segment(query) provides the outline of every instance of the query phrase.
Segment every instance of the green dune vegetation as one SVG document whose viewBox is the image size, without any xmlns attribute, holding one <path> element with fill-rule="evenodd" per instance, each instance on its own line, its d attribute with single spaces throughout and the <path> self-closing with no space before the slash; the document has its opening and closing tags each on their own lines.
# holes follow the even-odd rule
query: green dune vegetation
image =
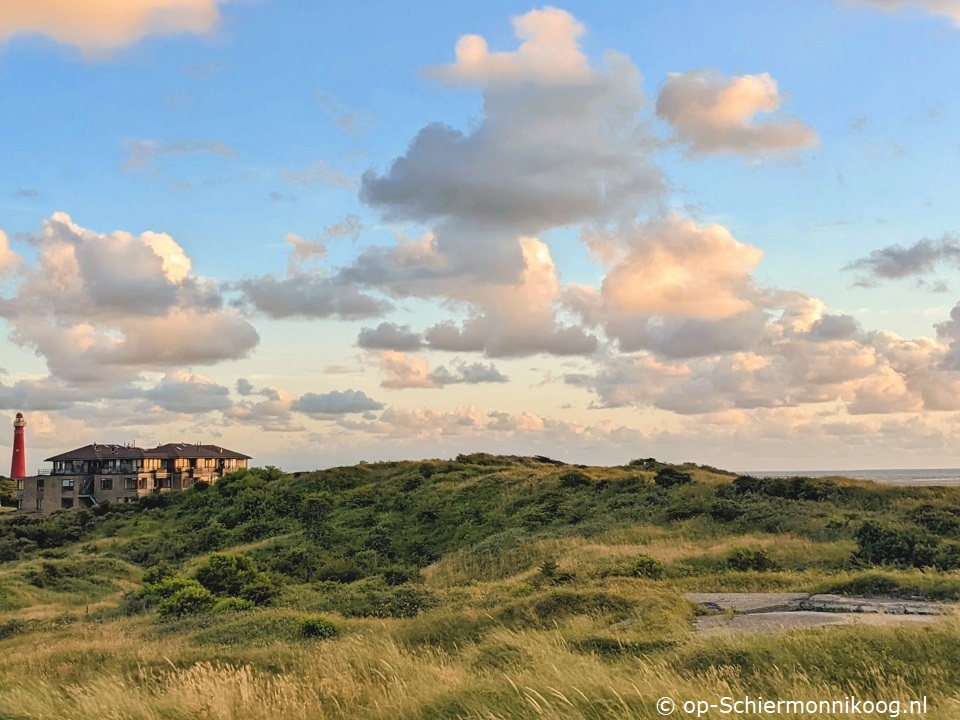
<svg viewBox="0 0 960 720">
<path fill-rule="evenodd" d="M 956 718 L 960 700 L 960 618 L 949 613 L 933 622 L 889 627 L 854 625 L 772 634 L 700 634 L 693 628 L 697 607 L 683 598 L 687 592 L 811 591 L 949 600 L 960 598 L 960 489 L 887 487 L 841 479 L 757 479 L 696 465 L 668 465 L 646 458 L 618 467 L 580 467 L 549 460 L 476 454 L 443 461 L 373 463 L 291 475 L 270 467 L 234 473 L 213 486 L 146 498 L 137 506 L 101 505 L 40 518 L 2 516 L 0 523 L 0 718 L 279 720 L 313 718 L 417 719 L 446 718 L 658 718 L 657 698 L 682 701 L 739 698 L 912 700 L 927 697 L 927 718 Z"/>
</svg>

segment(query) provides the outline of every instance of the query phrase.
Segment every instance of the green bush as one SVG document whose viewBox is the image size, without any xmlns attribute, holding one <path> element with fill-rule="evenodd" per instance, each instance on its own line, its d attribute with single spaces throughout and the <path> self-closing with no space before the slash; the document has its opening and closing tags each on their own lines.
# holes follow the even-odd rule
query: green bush
<svg viewBox="0 0 960 720">
<path fill-rule="evenodd" d="M 741 549 L 734 549 L 726 558 L 727 565 L 730 569 L 738 571 L 753 571 L 764 572 L 776 569 L 776 565 L 764 550 Z"/>
<path fill-rule="evenodd" d="M 172 618 L 208 612 L 213 608 L 216 602 L 215 596 L 208 590 L 197 584 L 182 588 L 166 598 L 160 601 L 157 607 L 161 618 Z"/>
<path fill-rule="evenodd" d="M 870 564 L 891 564 L 918 567 L 931 567 L 935 565 L 938 541 L 935 537 L 922 533 L 910 528 L 901 528 L 883 525 L 867 521 L 856 531 L 855 538 L 859 546 L 853 559 Z"/>
<path fill-rule="evenodd" d="M 305 617 L 299 620 L 299 629 L 301 637 L 305 639 L 324 639 L 332 637 L 337 634 L 337 630 L 334 624 L 323 618 L 319 617 Z"/>
<path fill-rule="evenodd" d="M 666 488 L 689 484 L 692 480 L 691 474 L 668 466 L 666 467 L 661 467 L 657 472 L 655 476 L 654 481 L 657 486 Z"/>
<path fill-rule="evenodd" d="M 145 584 L 156 584 L 161 582 L 166 579 L 171 578 L 175 575 L 175 571 L 167 561 L 162 561 L 157 564 L 147 569 L 142 577 Z"/>
<path fill-rule="evenodd" d="M 559 485 L 564 488 L 570 488 L 568 489 L 591 486 L 592 482 L 589 476 L 582 472 L 578 471 L 568 471 L 560 476 L 559 481 Z"/>
<path fill-rule="evenodd" d="M 266 575 L 261 577 L 243 586 L 239 594 L 240 598 L 253 604 L 259 606 L 269 605 L 272 601 L 279 593 L 279 589 Z"/>
<path fill-rule="evenodd" d="M 213 594 L 224 596 L 238 596 L 245 585 L 258 579 L 257 573 L 251 560 L 248 557 L 218 553 L 213 553 L 209 558 L 207 564 L 199 568 L 194 575 L 197 581 Z"/>
<path fill-rule="evenodd" d="M 318 588 L 325 593 L 323 608 L 336 611 L 347 617 L 410 618 L 438 605 L 435 598 L 429 591 L 407 586 L 388 587 L 378 578 L 343 586 L 332 583 L 319 583 Z"/>
<path fill-rule="evenodd" d="M 249 600 L 232 597 L 218 599 L 210 610 L 214 613 L 239 612 L 255 609 L 257 604 Z"/>
<path fill-rule="evenodd" d="M 664 567 L 661 562 L 651 557 L 644 555 L 640 555 L 632 562 L 630 574 L 637 577 L 641 577 L 653 579 L 659 579 L 663 577 L 664 571 Z"/>
</svg>

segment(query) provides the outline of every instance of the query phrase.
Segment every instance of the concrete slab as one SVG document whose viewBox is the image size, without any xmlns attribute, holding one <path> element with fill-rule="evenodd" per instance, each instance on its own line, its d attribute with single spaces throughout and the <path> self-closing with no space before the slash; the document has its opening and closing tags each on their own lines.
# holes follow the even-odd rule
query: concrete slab
<svg viewBox="0 0 960 720">
<path fill-rule="evenodd" d="M 849 613 L 806 611 L 778 611 L 730 616 L 720 615 L 698 617 L 695 624 L 698 632 L 706 634 L 729 633 L 768 634 L 820 627 L 857 625 L 888 626 L 933 622 L 939 619 L 934 615 L 909 615 Z"/>
<path fill-rule="evenodd" d="M 705 609 L 719 612 L 731 610 L 737 613 L 758 613 L 771 612 L 779 610 L 798 609 L 800 601 L 810 597 L 810 593 L 690 593 L 683 596 L 688 600 L 702 605 Z"/>
</svg>

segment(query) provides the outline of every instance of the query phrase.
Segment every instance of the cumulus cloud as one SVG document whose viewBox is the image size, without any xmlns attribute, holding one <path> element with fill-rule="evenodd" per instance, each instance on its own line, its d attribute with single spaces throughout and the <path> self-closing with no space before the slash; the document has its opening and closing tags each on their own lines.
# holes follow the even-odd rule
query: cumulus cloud
<svg viewBox="0 0 960 720">
<path fill-rule="evenodd" d="M 430 374 L 439 385 L 455 384 L 503 383 L 509 380 L 491 363 L 473 362 L 475 363 L 455 362 L 452 370 L 442 365 L 438 367 Z"/>
<path fill-rule="evenodd" d="M 457 360 L 452 363 L 450 368 L 442 365 L 432 369 L 427 358 L 420 356 L 408 356 L 404 353 L 390 350 L 379 353 L 380 372 L 382 377 L 381 386 L 393 389 L 402 389 L 419 388 L 433 389 L 452 384 L 502 383 L 508 380 L 492 363 L 486 364 L 479 362 L 469 363 Z"/>
<path fill-rule="evenodd" d="M 12 272 L 13 269 L 20 264 L 20 258 L 11 248 L 8 237 L 4 231 L 0 230 L 0 279 Z"/>
<path fill-rule="evenodd" d="M 256 330 L 233 310 L 222 308 L 222 300 L 215 285 L 192 276 L 190 259 L 171 236 L 147 231 L 138 236 L 119 231 L 105 234 L 82 228 L 64 213 L 54 213 L 30 239 L 39 252 L 37 262 L 24 268 L 14 297 L 0 300 L 0 314 L 13 327 L 12 340 L 43 355 L 54 376 L 77 382 L 92 382 L 105 379 L 123 380 L 144 369 L 165 369 L 185 364 L 210 364 L 247 355 L 260 340 Z"/>
<path fill-rule="evenodd" d="M 333 391 L 322 394 L 309 392 L 304 394 L 291 405 L 291 410 L 314 416 L 342 415 L 353 413 L 361 413 L 384 409 L 384 404 L 374 400 L 361 391 L 353 390 L 346 390 L 342 391 Z"/>
<path fill-rule="evenodd" d="M 238 423 L 253 424 L 268 432 L 301 432 L 307 428 L 291 415 L 292 405 L 297 401 L 297 397 L 284 389 L 273 386 L 256 389 L 247 381 L 241 379 L 238 383 L 238 389 L 245 398 L 235 403 L 223 413 L 227 419 Z M 257 397 L 264 398 L 260 400 L 247 399 Z"/>
<path fill-rule="evenodd" d="M 477 38 L 462 40 L 456 64 L 429 71 L 450 82 L 475 81 L 483 85 L 483 119 L 469 133 L 436 122 L 421 129 L 406 152 L 382 174 L 370 169 L 362 176 L 360 196 L 369 206 L 382 210 L 387 219 L 407 219 L 433 223 L 440 268 L 428 267 L 429 273 L 500 282 L 513 279 L 524 268 L 517 237 L 587 220 L 598 221 L 632 211 L 658 198 L 664 188 L 660 172 L 650 159 L 650 135 L 639 116 L 644 103 L 639 72 L 625 56 L 608 52 L 603 71 L 592 70 L 576 46 L 579 24 L 563 11 L 548 9 L 529 13 L 514 22 L 527 42 L 515 53 L 464 53 L 464 46 L 477 47 Z"/>
<path fill-rule="evenodd" d="M 393 307 L 390 303 L 363 293 L 354 285 L 329 278 L 306 274 L 279 279 L 270 275 L 244 279 L 233 285 L 242 292 L 246 302 L 272 319 L 292 318 L 335 318 L 349 320 L 363 319 L 382 315 Z"/>
<path fill-rule="evenodd" d="M 472 34 L 462 36 L 455 47 L 456 61 L 453 65 L 432 68 L 427 71 L 428 75 L 452 84 L 467 83 L 523 83 L 533 81 L 546 84 L 567 84 L 589 81 L 593 74 L 577 40 L 584 32 L 584 26 L 566 11 L 546 6 L 543 10 L 534 10 L 512 19 L 516 37 L 523 41 L 516 51 L 490 52 L 485 38 Z"/>
<path fill-rule="evenodd" d="M 225 410 L 230 406 L 229 389 L 204 376 L 183 371 L 175 371 L 165 375 L 158 384 L 146 391 L 144 398 L 166 410 L 178 413 L 194 414 L 210 412 L 216 410 Z"/>
<path fill-rule="evenodd" d="M 34 410 L 49 411 L 67 409 L 75 403 L 89 399 L 89 395 L 78 388 L 69 386 L 52 378 L 44 378 L 19 380 L 11 385 L 6 385 L 0 379 L 0 408 L 9 410 L 26 411 Z"/>
<path fill-rule="evenodd" d="M 847 0 L 857 4 L 876 8 L 888 12 L 896 11 L 908 7 L 916 7 L 927 13 L 943 16 L 952 20 L 955 26 L 960 27 L 960 2 L 956 0 Z"/>
<path fill-rule="evenodd" d="M 212 155 L 224 158 L 233 158 L 233 150 L 225 143 L 213 140 L 191 139 L 181 139 L 164 142 L 145 139 L 132 139 L 121 142 L 123 146 L 128 152 L 128 158 L 121 164 L 121 169 L 125 171 L 134 171 L 139 170 L 151 172 L 159 172 L 159 161 L 165 158 L 173 156 L 185 156 Z"/>
<path fill-rule="evenodd" d="M 602 290 L 605 303 L 631 315 L 679 316 L 709 320 L 731 316 L 752 309 L 751 272 L 764 256 L 761 250 L 737 241 L 726 228 L 718 224 L 702 226 L 675 214 L 633 226 L 628 232 L 619 231 L 616 238 L 602 237 L 593 240 L 594 246 L 616 242 L 626 246 L 622 252 L 609 248 L 601 251 L 607 256 L 619 255 L 604 279 Z"/>
<path fill-rule="evenodd" d="M 917 277 L 933 273 L 941 266 L 960 267 L 960 242 L 956 234 L 946 233 L 937 240 L 923 239 L 908 247 L 897 244 L 871 251 L 869 255 L 852 261 L 843 267 L 842 271 L 850 271 L 857 274 L 857 279 L 854 284 L 860 287 L 873 287 L 883 280 Z"/>
<path fill-rule="evenodd" d="M 523 271 L 517 282 L 511 284 L 466 286 L 450 293 L 474 305 L 479 311 L 458 326 L 451 321 L 444 321 L 426 330 L 424 336 L 432 349 L 452 351 L 481 351 L 491 357 L 514 357 L 542 353 L 561 355 L 581 355 L 593 353 L 597 348 L 597 339 L 578 326 L 562 324 L 557 318 L 556 306 L 562 296 L 559 277 L 548 246 L 536 238 L 524 237 L 519 240 L 523 262 Z"/>
<path fill-rule="evenodd" d="M 374 328 L 363 328 L 358 335 L 357 344 L 362 348 L 368 349 L 389 350 L 404 352 L 414 351 L 420 349 L 423 343 L 421 336 L 413 331 L 406 325 L 401 326 L 394 323 L 384 322 Z"/>
<path fill-rule="evenodd" d="M 689 357 L 750 349 L 763 337 L 767 294 L 755 285 L 751 273 L 762 257 L 761 250 L 737 241 L 722 225 L 714 224 L 702 226 L 675 213 L 588 234 L 584 238 L 593 253 L 608 270 L 600 288 L 573 284 L 564 293 L 565 304 L 588 324 L 602 327 L 607 337 L 616 341 L 622 351 L 649 350 L 667 357 Z"/>
<path fill-rule="evenodd" d="M 131 44 L 149 35 L 163 35 L 184 33 L 203 34 L 215 29 L 220 19 L 219 6 L 227 0 L 138 0 L 134 3 L 123 0 L 46 0 L 39 2 L 32 0 L 6 0 L 0 10 L 0 42 L 18 35 L 37 34 L 44 35 L 62 43 L 76 46 L 89 56 L 97 56 Z"/>
<path fill-rule="evenodd" d="M 698 70 L 671 74 L 660 91 L 656 106 L 657 115 L 671 125 L 679 142 L 687 146 L 690 155 L 695 156 L 730 153 L 756 157 L 774 153 L 788 153 L 818 145 L 817 134 L 799 119 L 783 116 L 763 122 L 755 122 L 757 113 L 772 113 L 778 110 L 783 100 L 776 83 L 768 74 L 728 77 L 715 70 Z"/>
</svg>

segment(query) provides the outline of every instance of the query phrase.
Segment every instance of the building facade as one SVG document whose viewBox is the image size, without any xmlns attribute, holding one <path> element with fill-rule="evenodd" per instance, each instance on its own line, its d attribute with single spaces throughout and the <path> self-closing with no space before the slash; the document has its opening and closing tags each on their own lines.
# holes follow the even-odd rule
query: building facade
<svg viewBox="0 0 960 720">
<path fill-rule="evenodd" d="M 18 512 L 49 514 L 61 509 L 93 506 L 105 501 L 116 503 L 132 502 L 155 492 L 176 492 L 190 488 L 198 481 L 214 483 L 226 473 L 247 468 L 250 456 L 212 445 L 165 444 L 149 450 L 126 445 L 92 444 L 45 459 L 53 465 L 34 476 L 17 480 Z"/>
</svg>

